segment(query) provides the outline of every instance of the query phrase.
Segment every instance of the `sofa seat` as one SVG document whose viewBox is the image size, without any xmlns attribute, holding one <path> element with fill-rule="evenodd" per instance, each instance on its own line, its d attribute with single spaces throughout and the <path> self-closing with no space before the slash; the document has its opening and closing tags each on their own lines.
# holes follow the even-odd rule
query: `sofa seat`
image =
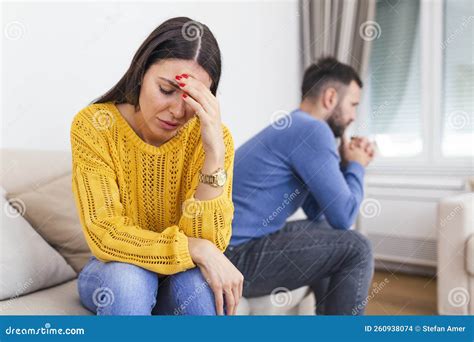
<svg viewBox="0 0 474 342">
<path fill-rule="evenodd" d="M 25 295 L 6 300 L 0 301 L 0 315 L 92 315 L 94 314 L 82 306 L 79 297 L 77 289 L 77 278 L 65 283 Z M 247 299 L 242 297 L 239 305 L 237 315 L 309 315 L 313 314 L 314 302 L 314 296 L 309 292 L 306 286 L 282 295 L 284 302 L 279 305 L 279 300 L 268 296 Z"/>
<path fill-rule="evenodd" d="M 80 302 L 77 290 L 77 278 L 62 284 L 21 296 L 6 300 L 0 301 L 0 314 L 3 315 L 92 315 L 93 313 L 84 308 Z"/>
</svg>

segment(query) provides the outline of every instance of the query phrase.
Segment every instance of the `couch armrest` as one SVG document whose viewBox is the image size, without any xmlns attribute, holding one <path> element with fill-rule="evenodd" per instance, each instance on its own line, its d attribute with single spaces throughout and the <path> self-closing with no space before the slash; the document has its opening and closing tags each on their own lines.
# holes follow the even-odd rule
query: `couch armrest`
<svg viewBox="0 0 474 342">
<path fill-rule="evenodd" d="M 466 248 L 468 240 L 474 232 L 474 193 L 465 193 L 458 195 L 449 197 L 441 200 L 439 204 L 438 217 L 438 310 L 440 314 L 461 315 L 472 314 L 470 307 L 470 301 L 474 300 L 472 290 L 472 283 L 474 280 L 467 270 L 466 253 Z"/>
</svg>

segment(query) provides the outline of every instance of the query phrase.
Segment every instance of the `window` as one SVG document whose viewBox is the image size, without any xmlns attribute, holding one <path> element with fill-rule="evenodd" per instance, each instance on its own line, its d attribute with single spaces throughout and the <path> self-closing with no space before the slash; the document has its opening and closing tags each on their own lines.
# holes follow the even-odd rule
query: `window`
<svg viewBox="0 0 474 342">
<path fill-rule="evenodd" d="M 420 71 L 419 2 L 406 0 L 399 3 L 395 7 L 391 2 L 381 1 L 377 3 L 376 21 L 380 27 L 380 37 L 373 42 L 369 73 L 370 77 L 369 84 L 371 93 L 369 107 L 368 130 L 377 142 L 381 154 L 386 157 L 401 156 L 409 157 L 418 155 L 422 152 L 423 144 L 421 130 Z"/>
<path fill-rule="evenodd" d="M 443 55 L 443 117 L 442 150 L 443 156 L 474 156 L 474 119 L 473 115 L 474 99 L 474 78 L 473 55 L 474 40 L 473 29 L 474 21 L 472 0 L 458 0 L 456 1 L 446 1 L 444 11 L 444 37 L 442 45 Z"/>
<path fill-rule="evenodd" d="M 372 43 L 370 58 L 359 116 L 355 128 L 356 134 L 367 135 L 377 142 L 379 154 L 374 167 L 396 165 L 400 167 L 417 165 L 420 169 L 427 166 L 434 168 L 454 168 L 456 163 L 471 171 L 474 152 L 474 61 L 473 57 L 474 39 L 473 35 L 474 17 L 473 2 L 469 0 L 449 0 L 439 1 L 417 0 L 378 0 L 375 21 L 378 25 L 379 35 Z"/>
</svg>

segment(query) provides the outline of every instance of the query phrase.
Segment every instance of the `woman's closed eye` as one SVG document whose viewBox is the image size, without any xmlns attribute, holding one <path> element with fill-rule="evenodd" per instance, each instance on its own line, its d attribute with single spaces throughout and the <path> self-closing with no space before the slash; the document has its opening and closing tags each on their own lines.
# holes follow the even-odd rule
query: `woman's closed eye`
<svg viewBox="0 0 474 342">
<path fill-rule="evenodd" d="M 165 95 L 170 95 L 172 94 L 177 90 L 172 88 L 170 89 L 168 89 L 162 88 L 161 86 L 159 87 L 161 92 Z"/>
</svg>

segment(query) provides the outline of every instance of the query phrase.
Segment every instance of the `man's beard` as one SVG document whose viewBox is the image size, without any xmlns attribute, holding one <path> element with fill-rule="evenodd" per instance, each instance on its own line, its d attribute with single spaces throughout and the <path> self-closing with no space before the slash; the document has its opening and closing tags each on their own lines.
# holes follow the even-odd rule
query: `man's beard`
<svg viewBox="0 0 474 342">
<path fill-rule="evenodd" d="M 327 122 L 334 134 L 336 138 L 339 138 L 343 136 L 346 129 L 348 125 L 344 124 L 343 119 L 343 114 L 341 109 L 339 105 L 337 105 L 329 116 L 327 120 Z"/>
</svg>

